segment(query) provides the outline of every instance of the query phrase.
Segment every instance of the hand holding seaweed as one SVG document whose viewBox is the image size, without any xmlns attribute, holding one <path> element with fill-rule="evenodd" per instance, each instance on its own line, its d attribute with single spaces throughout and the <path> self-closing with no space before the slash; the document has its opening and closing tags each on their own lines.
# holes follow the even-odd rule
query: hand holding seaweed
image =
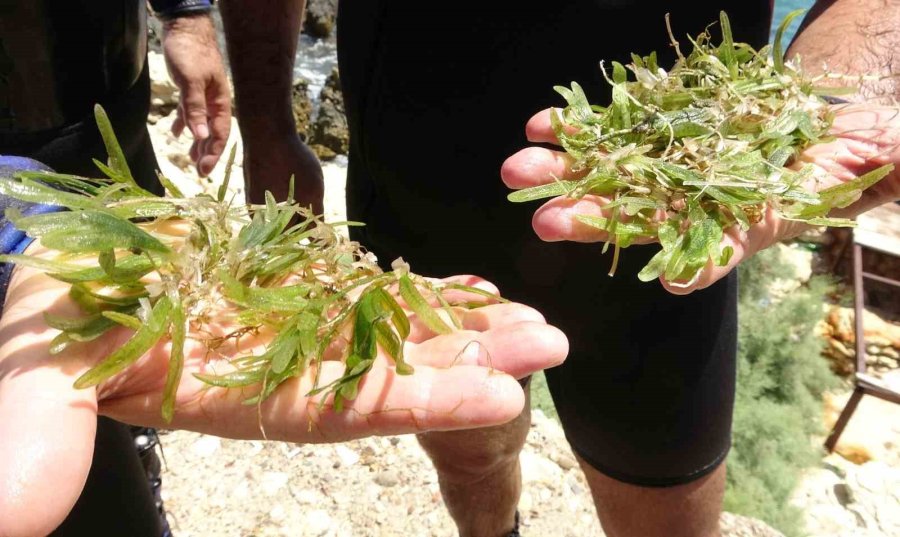
<svg viewBox="0 0 900 537">
<path fill-rule="evenodd" d="M 519 415 L 526 397 L 515 378 L 561 363 L 566 353 L 566 337 L 545 323 L 539 313 L 523 305 L 508 303 L 486 304 L 488 297 L 464 292 L 448 293 L 448 300 L 467 299 L 485 305 L 460 311 L 458 318 L 465 329 L 434 337 L 426 322 L 411 314 L 410 335 L 403 347 L 405 362 L 416 368 L 412 375 L 399 374 L 393 358 L 383 349 L 379 349 L 353 400 L 345 401 L 342 412 L 334 410 L 334 393 L 309 391 L 345 378 L 345 364 L 337 353 L 284 380 L 262 404 L 248 405 L 243 401 L 260 393 L 264 384 L 235 388 L 211 386 L 200 378 L 235 375 L 242 369 L 241 359 L 249 355 L 263 356 L 274 335 L 270 332 L 224 341 L 212 353 L 208 348 L 210 334 L 198 331 L 198 324 L 187 322 L 171 422 L 165 423 L 159 411 L 170 390 L 166 373 L 177 350 L 171 337 L 162 337 L 134 363 L 90 389 L 75 389 L 73 381 L 104 363 L 110 353 L 125 348 L 134 337 L 131 328 L 116 326 L 89 342 L 70 344 L 63 353 L 50 354 L 50 344 L 59 332 L 45 324 L 45 313 L 55 319 L 84 318 L 83 309 L 69 294 L 70 285 L 25 265 L 16 268 L 0 326 L 0 493 L 0 512 L 16 516 L 4 518 L 4 529 L 16 535 L 47 535 L 65 518 L 79 496 L 91 464 L 98 414 L 125 422 L 190 430 L 240 439 L 271 439 L 302 443 L 337 442 L 357 437 L 499 425 Z M 475 277 L 457 277 L 433 284 L 468 285 L 493 294 L 496 288 Z M 54 253 L 34 243 L 26 253 L 37 261 L 51 259 Z M 217 328 L 230 332 L 227 318 L 211 310 Z M 152 313 L 146 325 L 155 331 L 159 322 Z"/>
<path fill-rule="evenodd" d="M 811 225 L 851 226 L 853 222 L 846 219 L 872 206 L 900 198 L 900 188 L 893 165 L 900 156 L 900 119 L 897 108 L 858 105 L 830 106 L 817 95 L 824 78 L 806 79 L 798 63 L 781 61 L 780 35 L 794 13 L 781 26 L 771 58 L 767 47 L 759 51 L 732 41 L 727 16 L 721 14 L 723 41 L 715 47 L 706 33 L 693 40 L 694 50 L 667 72 L 658 67 L 655 56 L 638 57 L 628 66 L 635 80 L 629 81 L 625 65 L 612 64 L 613 103 L 608 107 L 590 106 L 580 87 L 558 88 L 569 104 L 563 111 L 546 110 L 533 117 L 526 128 L 529 141 L 562 144 L 564 152 L 529 147 L 506 160 L 501 175 L 508 186 L 521 190 L 509 196 L 517 202 L 554 197 L 534 213 L 533 226 L 541 239 L 615 243 L 612 274 L 620 247 L 656 242 L 663 248 L 638 275 L 644 282 L 657 278 L 673 293 L 687 293 L 714 283 L 748 256 Z"/>
<path fill-rule="evenodd" d="M 15 280 L 7 304 L 0 367 L 18 367 L 12 355 L 23 352 L 22 345 L 55 335 L 35 351 L 40 366 L 70 364 L 64 371 L 77 388 L 99 387 L 98 395 L 79 395 L 108 401 L 100 410 L 135 423 L 158 423 L 154 408 L 166 423 L 247 438 L 271 423 L 280 437 L 297 441 L 333 441 L 366 434 L 485 425 L 516 416 L 522 405 L 522 392 L 512 378 L 490 374 L 492 361 L 519 377 L 560 362 L 565 357 L 565 338 L 530 308 L 501 300 L 493 286 L 475 278 L 437 281 L 413 274 L 400 259 L 389 273 L 381 271 L 371 256 L 307 210 L 267 196 L 266 205 L 238 205 L 227 202 L 228 177 L 216 196 L 185 197 L 166 177 L 160 177 L 169 195 L 157 198 L 136 185 L 102 109 L 96 115 L 110 155 L 109 164 L 96 163 L 107 177 L 94 179 L 44 172 L 22 172 L 0 181 L 0 192 L 18 199 L 63 207 L 68 211 L 26 216 L 15 210 L 6 211 L 10 221 L 41 243 L 27 255 L 0 255 L 0 260 L 19 264 L 19 279 L 35 279 L 34 270 L 47 274 L 35 280 L 56 292 L 35 303 L 27 291 L 15 300 Z M 316 433 L 298 429 L 300 418 L 306 416 Z M 438 371 L 456 361 L 476 367 Z M 357 417 L 336 417 L 347 406 Z"/>
</svg>

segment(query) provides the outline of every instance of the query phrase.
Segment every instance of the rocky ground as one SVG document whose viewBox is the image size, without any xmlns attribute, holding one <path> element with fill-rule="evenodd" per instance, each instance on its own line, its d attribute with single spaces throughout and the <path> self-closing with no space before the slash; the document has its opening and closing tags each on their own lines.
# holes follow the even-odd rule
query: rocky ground
<svg viewBox="0 0 900 537">
<path fill-rule="evenodd" d="M 174 432 L 164 434 L 164 497 L 176 537 L 203 536 L 455 536 L 453 525 L 443 506 L 433 470 L 412 436 L 365 439 L 340 445 L 316 446 L 224 440 L 194 433 Z M 900 406 L 865 397 L 834 454 L 825 458 L 819 466 L 808 471 L 792 500 L 805 511 L 809 536 L 874 537 L 900 535 Z M 557 422 L 537 412 L 522 458 L 524 489 L 520 504 L 523 536 L 601 536 L 586 484 Z M 346 136 L 338 77 L 334 73 L 321 91 L 318 102 L 311 101 L 307 84 L 299 80 L 295 89 L 295 115 L 301 124 L 301 132 L 324 161 L 327 217 L 330 221 L 345 220 L 344 196 Z M 149 126 L 162 171 L 188 193 L 213 192 L 225 173 L 221 162 L 208 179 L 199 179 L 186 156 L 190 143 L 188 135 L 176 140 L 170 132 L 178 92 L 167 78 L 161 56 L 151 52 L 154 104 Z M 900 348 L 900 326 L 869 313 L 866 324 L 873 329 L 870 365 L 889 382 L 900 387 L 900 373 L 896 373 Z M 852 363 L 852 309 L 827 306 L 820 332 L 827 341 L 827 353 L 836 371 L 848 373 Z M 724 536 L 760 537 L 781 535 L 758 521 L 726 514 L 721 518 Z M 829 396 L 822 413 L 829 428 L 849 395 L 846 391 Z M 326 8 L 321 16 L 308 14 L 306 32 L 329 32 L 334 18 Z M 236 123 L 230 143 L 239 146 L 234 177 L 241 178 L 241 147 Z M 808 272 L 810 258 L 797 249 L 798 265 Z M 239 196 L 243 194 L 239 179 L 233 191 Z M 315 5 L 333 5 L 335 0 L 323 0 Z"/>
</svg>

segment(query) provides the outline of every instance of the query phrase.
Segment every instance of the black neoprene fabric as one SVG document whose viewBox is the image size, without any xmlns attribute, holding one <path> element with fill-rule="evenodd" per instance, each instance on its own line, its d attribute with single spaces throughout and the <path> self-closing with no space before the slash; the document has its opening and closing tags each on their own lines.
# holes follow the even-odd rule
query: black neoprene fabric
<svg viewBox="0 0 900 537">
<path fill-rule="evenodd" d="M 625 249 L 615 278 L 605 275 L 611 261 L 598 244 L 544 243 L 532 233 L 531 217 L 538 204 L 511 204 L 498 172 L 505 159 L 528 144 L 523 132 L 526 121 L 541 108 L 565 105 L 552 86 L 580 82 L 593 102 L 608 103 L 609 93 L 598 66 L 599 60 L 629 62 L 629 53 L 658 51 L 661 66 L 675 61 L 663 18 L 669 11 L 676 36 L 695 35 L 718 19 L 721 8 L 730 14 L 735 38 L 760 47 L 767 41 L 771 14 L 769 0 L 729 0 L 708 4 L 682 2 L 497 0 L 478 4 L 408 0 L 341 1 L 338 19 L 338 54 L 351 138 L 347 192 L 349 218 L 368 223 L 350 232 L 386 264 L 402 255 L 417 272 L 430 275 L 477 274 L 494 281 L 506 297 L 535 306 L 568 335 L 572 349 L 565 364 L 546 373 L 567 436 L 577 453 L 602 472 L 622 481 L 648 486 L 667 486 L 691 481 L 714 469 L 729 450 L 734 390 L 736 342 L 736 277 L 686 297 L 672 296 L 657 283 L 640 283 L 635 275 L 656 250 L 654 246 Z"/>
</svg>

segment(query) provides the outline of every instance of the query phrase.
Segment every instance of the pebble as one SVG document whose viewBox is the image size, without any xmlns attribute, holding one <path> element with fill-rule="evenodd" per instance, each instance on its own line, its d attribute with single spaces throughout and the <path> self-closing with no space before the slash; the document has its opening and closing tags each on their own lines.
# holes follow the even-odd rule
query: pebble
<svg viewBox="0 0 900 537">
<path fill-rule="evenodd" d="M 221 443 L 220 439 L 218 437 L 208 436 L 202 436 L 196 440 L 192 446 L 192 451 L 197 455 L 201 457 L 209 457 L 219 450 Z"/>
<path fill-rule="evenodd" d="M 355 465 L 360 459 L 360 455 L 355 451 L 342 444 L 338 444 L 335 448 L 336 453 L 342 465 L 346 467 Z"/>
<path fill-rule="evenodd" d="M 398 484 L 400 479 L 396 471 L 392 470 L 386 470 L 379 473 L 375 478 L 375 482 L 383 487 L 392 487 Z"/>
</svg>

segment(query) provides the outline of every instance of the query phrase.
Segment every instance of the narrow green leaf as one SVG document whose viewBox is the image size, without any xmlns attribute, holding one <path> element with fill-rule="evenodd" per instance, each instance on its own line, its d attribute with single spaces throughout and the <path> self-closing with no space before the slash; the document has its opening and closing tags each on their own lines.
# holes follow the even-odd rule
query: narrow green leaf
<svg viewBox="0 0 900 537">
<path fill-rule="evenodd" d="M 10 263 L 43 271 L 44 272 L 78 272 L 84 269 L 78 265 L 64 263 L 21 254 L 5 254 L 0 256 L 0 263 Z"/>
<path fill-rule="evenodd" d="M 376 330 L 377 342 L 394 361 L 395 365 L 395 371 L 401 375 L 407 375 L 414 372 L 414 368 L 404 360 L 403 344 L 397 334 L 393 331 L 388 323 L 384 322 L 379 322 L 376 326 Z"/>
<path fill-rule="evenodd" d="M 843 208 L 858 200 L 861 195 L 862 191 L 868 188 L 881 180 L 894 170 L 893 164 L 888 164 L 880 167 L 854 179 L 818 192 L 819 197 L 824 201 L 833 207 Z"/>
<path fill-rule="evenodd" d="M 193 373 L 194 377 L 203 382 L 212 386 L 226 388 L 236 388 L 254 385 L 262 382 L 268 368 L 260 368 L 237 371 L 224 375 L 212 375 L 200 373 Z"/>
<path fill-rule="evenodd" d="M 466 285 L 455 283 L 444 284 L 444 288 L 449 289 L 462 291 L 478 295 L 504 303 L 506 303 L 510 301 L 500 296 L 489 291 Z"/>
<path fill-rule="evenodd" d="M 308 359 L 314 356 L 318 347 L 317 337 L 318 325 L 320 317 L 320 312 L 314 313 L 308 310 L 300 313 L 296 324 L 298 332 L 300 349 L 303 356 Z M 297 372 L 302 373 L 302 369 Z"/>
<path fill-rule="evenodd" d="M 109 310 L 101 312 L 102 316 L 118 324 L 134 330 L 138 330 L 143 326 L 143 322 L 135 316 L 126 314 L 112 310 Z"/>
<path fill-rule="evenodd" d="M 268 346 L 265 354 L 267 361 L 270 362 L 273 373 L 279 374 L 285 371 L 293 358 L 301 351 L 300 333 L 296 326 L 282 331 Z"/>
<path fill-rule="evenodd" d="M 300 284 L 292 286 L 264 288 L 260 287 L 247 287 L 225 271 L 220 269 L 219 276 L 223 284 L 224 296 L 236 304 L 265 312 L 291 312 L 303 309 L 308 302 L 306 298 L 312 290 L 308 284 Z"/>
<path fill-rule="evenodd" d="M 782 41 L 785 32 L 793 20 L 793 19 L 807 11 L 804 9 L 800 9 L 789 12 L 777 28 L 773 43 L 773 58 L 775 71 L 782 74 L 784 71 L 784 50 Z"/>
<path fill-rule="evenodd" d="M 114 248 L 135 249 L 169 254 L 169 249 L 157 239 L 130 222 L 107 213 L 89 210 L 70 213 L 58 213 L 71 215 L 67 219 L 61 219 L 63 227 L 58 227 L 39 235 L 43 245 L 49 248 L 72 253 L 95 252 Z M 31 227 L 25 227 L 26 232 L 33 233 Z M 48 214 L 40 217 L 57 216 L 59 214 Z M 38 217 L 25 217 L 23 221 Z"/>
<path fill-rule="evenodd" d="M 29 179 L 22 179 L 18 181 L 0 178 L 0 194 L 19 200 L 39 204 L 63 206 L 71 209 L 84 208 L 102 209 L 101 204 L 94 198 L 78 194 L 61 191 Z"/>
<path fill-rule="evenodd" d="M 107 150 L 109 161 L 109 167 L 117 174 L 135 186 L 138 186 L 132 175 L 125 156 L 116 137 L 109 119 L 102 107 L 99 104 L 94 106 L 94 113 L 98 128 Z"/>
<path fill-rule="evenodd" d="M 233 167 L 236 155 L 237 144 L 233 144 L 229 156 L 226 166 L 224 179 L 217 192 L 217 199 L 219 202 L 223 202 L 227 193 Z"/>
<path fill-rule="evenodd" d="M 380 287 L 373 287 L 367 292 L 371 293 L 381 301 L 382 306 L 391 312 L 391 320 L 401 339 L 404 341 L 408 338 L 410 331 L 410 326 L 407 314 L 392 295 Z"/>
<path fill-rule="evenodd" d="M 399 289 L 401 296 L 410 308 L 425 326 L 437 334 L 446 334 L 452 331 L 450 327 L 437 315 L 418 290 L 413 282 L 407 275 L 402 275 L 399 280 Z"/>
<path fill-rule="evenodd" d="M 172 307 L 170 332 L 171 340 L 171 352 L 163 394 L 161 414 L 166 423 L 170 423 L 173 419 L 177 390 L 182 374 L 184 363 L 184 352 L 185 348 L 187 323 L 184 308 L 179 298 Z"/>
<path fill-rule="evenodd" d="M 658 278 L 664 271 L 674 250 L 669 250 L 661 249 L 648 263 L 639 273 L 638 277 L 641 281 L 646 282 L 652 281 Z"/>
<path fill-rule="evenodd" d="M 68 283 L 91 282 L 105 282 L 118 283 L 108 278 L 108 273 L 99 267 L 84 268 L 79 266 L 71 266 L 55 263 L 46 265 L 48 274 L 55 279 Z M 152 260 L 142 255 L 131 255 L 117 260 L 116 269 L 133 276 L 134 281 L 154 270 L 156 266 Z M 117 282 L 124 283 L 127 280 Z"/>
<path fill-rule="evenodd" d="M 629 222 L 615 221 L 615 232 L 637 236 L 654 237 L 655 231 L 651 226 L 635 221 Z M 610 220 L 603 217 L 584 215 L 575 215 L 577 221 L 598 229 L 609 232 L 610 224 Z"/>
<path fill-rule="evenodd" d="M 157 176 L 160 182 L 168 193 L 171 196 L 175 198 L 184 198 L 185 196 L 175 183 L 158 171 Z"/>
<path fill-rule="evenodd" d="M 543 185 L 527 188 L 510 193 L 507 198 L 510 202 L 525 202 L 553 197 L 569 195 L 577 186 L 575 182 L 561 181 L 554 181 L 554 182 Z"/>
<path fill-rule="evenodd" d="M 722 41 L 718 50 L 719 58 L 728 69 L 732 79 L 738 78 L 738 67 L 735 55 L 733 38 L 729 20 L 725 11 L 720 11 L 720 24 L 722 32 Z"/>
<path fill-rule="evenodd" d="M 620 63 L 616 61 L 612 62 L 613 70 L 613 74 L 612 78 L 615 83 L 623 83 L 627 81 L 627 73 L 625 67 Z"/>
<path fill-rule="evenodd" d="M 126 343 L 106 357 L 103 362 L 95 366 L 76 380 L 74 386 L 78 389 L 94 386 L 120 372 L 136 361 L 154 346 L 160 339 L 168 328 L 173 307 L 172 302 L 165 296 L 158 300 L 151 310 L 146 324 L 141 327 Z"/>
</svg>

